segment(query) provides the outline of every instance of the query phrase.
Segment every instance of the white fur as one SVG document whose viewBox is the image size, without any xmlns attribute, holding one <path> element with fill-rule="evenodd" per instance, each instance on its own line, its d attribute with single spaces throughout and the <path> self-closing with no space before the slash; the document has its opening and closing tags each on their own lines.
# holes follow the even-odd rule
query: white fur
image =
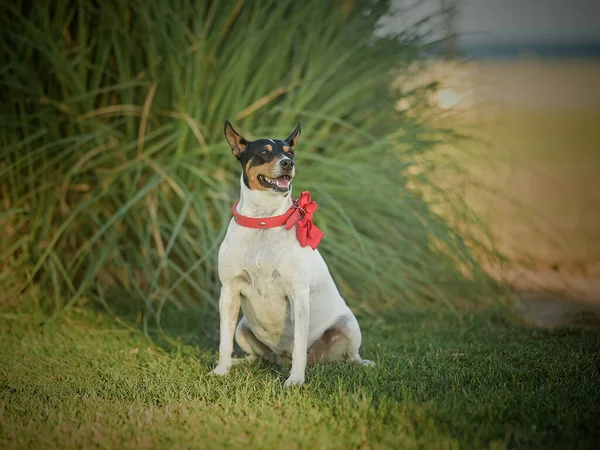
<svg viewBox="0 0 600 450">
<path fill-rule="evenodd" d="M 370 361 L 362 360 L 358 353 L 361 341 L 361 334 L 357 321 L 340 294 L 319 251 L 301 247 L 296 237 L 295 227 L 290 230 L 281 227 L 263 230 L 241 227 L 232 218 L 226 236 L 219 250 L 218 269 L 222 286 L 219 304 L 220 314 L 220 333 L 219 362 L 213 373 L 220 375 L 226 374 L 231 366 L 234 331 L 238 345 L 253 358 L 268 357 L 278 360 L 286 355 L 292 357 L 291 373 L 284 386 L 301 385 L 304 381 L 308 349 L 330 328 L 342 322 L 344 333 L 322 361 L 326 362 L 343 360 L 372 365 Z M 285 213 L 292 204 L 291 192 L 287 195 L 273 191 L 257 191 L 248 189 L 241 179 L 241 197 L 237 209 L 240 214 L 255 218 L 275 216 Z M 235 330 L 240 306 L 244 315 Z"/>
</svg>

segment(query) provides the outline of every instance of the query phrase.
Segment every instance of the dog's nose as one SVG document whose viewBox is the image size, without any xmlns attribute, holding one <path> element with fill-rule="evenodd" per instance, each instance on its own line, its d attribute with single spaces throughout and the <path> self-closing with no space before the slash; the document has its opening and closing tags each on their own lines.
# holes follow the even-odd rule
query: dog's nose
<svg viewBox="0 0 600 450">
<path fill-rule="evenodd" d="M 289 170 L 293 168 L 294 167 L 294 163 L 292 160 L 288 159 L 282 159 L 280 162 L 280 166 L 281 164 L 282 168 Z"/>
</svg>

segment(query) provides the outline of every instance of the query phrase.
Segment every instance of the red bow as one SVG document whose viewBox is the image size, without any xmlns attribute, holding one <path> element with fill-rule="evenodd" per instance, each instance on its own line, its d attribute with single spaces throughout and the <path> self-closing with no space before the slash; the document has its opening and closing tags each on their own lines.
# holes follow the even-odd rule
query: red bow
<svg viewBox="0 0 600 450">
<path fill-rule="evenodd" d="M 317 203 L 310 199 L 310 195 L 308 191 L 304 191 L 292 207 L 295 210 L 285 223 L 286 229 L 290 230 L 297 223 L 296 233 L 298 241 L 302 247 L 310 246 L 313 250 L 316 249 L 324 235 L 322 231 L 312 223 L 312 218 L 314 213 L 318 207 Z"/>
<path fill-rule="evenodd" d="M 316 249 L 324 235 L 324 233 L 312 223 L 312 217 L 317 208 L 317 203 L 310 199 L 310 195 L 308 191 L 304 191 L 287 212 L 282 215 L 266 218 L 253 218 L 240 215 L 237 211 L 237 202 L 233 207 L 233 213 L 235 222 L 242 226 L 250 228 L 262 229 L 273 228 L 285 225 L 286 229 L 290 230 L 295 225 L 297 225 L 296 235 L 299 242 L 302 247 L 310 246 L 314 250 Z"/>
</svg>

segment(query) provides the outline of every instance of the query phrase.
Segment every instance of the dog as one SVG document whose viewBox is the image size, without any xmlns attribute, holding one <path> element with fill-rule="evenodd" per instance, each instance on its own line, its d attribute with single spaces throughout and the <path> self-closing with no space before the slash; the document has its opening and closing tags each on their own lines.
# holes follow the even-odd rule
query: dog
<svg viewBox="0 0 600 450">
<path fill-rule="evenodd" d="M 234 207 L 234 214 L 218 253 L 218 274 L 222 285 L 219 299 L 220 329 L 219 358 L 213 374 L 226 375 L 236 360 L 232 360 L 233 337 L 250 360 L 261 358 L 281 364 L 292 361 L 289 378 L 283 383 L 286 387 L 304 384 L 307 364 L 341 362 L 345 361 L 373 367 L 372 361 L 362 359 L 359 354 L 362 337 L 358 322 L 337 289 L 324 260 L 316 248 L 323 234 L 311 221 L 316 206 L 306 191 L 299 200 L 293 200 L 291 194 L 292 184 L 296 171 L 294 156 L 301 130 L 300 121 L 295 129 L 285 140 L 261 139 L 250 141 L 237 133 L 229 121 L 225 121 L 224 134 L 234 155 L 242 166 L 240 200 Z M 244 315 L 236 327 L 240 306 Z"/>
</svg>

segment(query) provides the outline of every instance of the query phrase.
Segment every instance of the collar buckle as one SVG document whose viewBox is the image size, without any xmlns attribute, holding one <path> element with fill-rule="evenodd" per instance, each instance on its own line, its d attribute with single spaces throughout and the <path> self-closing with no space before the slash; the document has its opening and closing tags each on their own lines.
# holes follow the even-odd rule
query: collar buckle
<svg viewBox="0 0 600 450">
<path fill-rule="evenodd" d="M 306 212 L 299 204 L 299 202 L 297 198 L 292 206 L 292 208 L 293 208 L 300 211 L 300 212 L 303 218 L 306 214 Z"/>
</svg>

